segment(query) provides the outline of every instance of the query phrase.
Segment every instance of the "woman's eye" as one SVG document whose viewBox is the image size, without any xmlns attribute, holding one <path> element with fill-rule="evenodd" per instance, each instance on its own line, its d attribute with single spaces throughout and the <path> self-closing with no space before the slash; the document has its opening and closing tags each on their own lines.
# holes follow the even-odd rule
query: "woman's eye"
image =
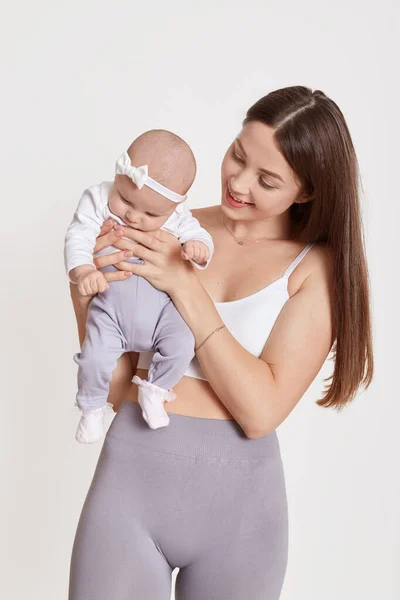
<svg viewBox="0 0 400 600">
<path fill-rule="evenodd" d="M 270 185 L 267 183 L 261 178 L 260 179 L 260 185 L 265 188 L 268 189 L 273 190 L 271 189 L 276 189 L 275 187 Z"/>
<path fill-rule="evenodd" d="M 149 214 L 151 213 L 146 212 L 145 214 L 148 216 L 152 217 L 156 217 L 158 215 Z"/>
<path fill-rule="evenodd" d="M 241 163 L 245 162 L 234 152 L 236 151 L 233 151 L 232 156 L 236 161 Z"/>
</svg>

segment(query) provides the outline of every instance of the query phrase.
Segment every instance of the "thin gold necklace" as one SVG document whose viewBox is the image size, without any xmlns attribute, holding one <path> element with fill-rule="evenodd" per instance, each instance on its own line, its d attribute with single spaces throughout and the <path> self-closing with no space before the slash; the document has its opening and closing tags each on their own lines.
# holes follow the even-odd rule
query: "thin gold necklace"
<svg viewBox="0 0 400 600">
<path fill-rule="evenodd" d="M 236 238 L 226 225 L 225 223 L 224 216 L 224 214 L 222 220 L 223 220 L 223 224 L 226 229 L 231 235 L 238 245 L 245 245 L 262 241 L 271 241 L 267 238 L 263 238 L 255 240 L 245 241 L 240 241 L 236 239 Z"/>
</svg>

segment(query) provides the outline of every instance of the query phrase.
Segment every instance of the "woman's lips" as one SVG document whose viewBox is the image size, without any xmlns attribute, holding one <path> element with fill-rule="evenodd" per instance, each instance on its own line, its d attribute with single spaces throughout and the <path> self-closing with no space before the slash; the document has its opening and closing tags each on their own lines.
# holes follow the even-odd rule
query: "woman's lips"
<svg viewBox="0 0 400 600">
<path fill-rule="evenodd" d="M 249 206 L 253 206 L 250 204 L 245 204 L 237 202 L 232 196 L 229 192 L 228 187 L 226 190 L 225 198 L 227 203 L 231 206 L 235 208 L 244 208 Z"/>
</svg>

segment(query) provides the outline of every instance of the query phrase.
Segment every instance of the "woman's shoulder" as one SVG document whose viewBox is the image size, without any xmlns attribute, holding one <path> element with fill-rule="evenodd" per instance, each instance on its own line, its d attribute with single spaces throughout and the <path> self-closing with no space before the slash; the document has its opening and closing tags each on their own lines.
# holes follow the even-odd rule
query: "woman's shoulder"
<svg viewBox="0 0 400 600">
<path fill-rule="evenodd" d="M 331 247 L 324 243 L 316 242 L 312 246 L 313 256 L 314 268 L 321 273 L 323 273 L 328 276 L 333 274 L 334 264 L 334 255 L 333 251 Z"/>
<path fill-rule="evenodd" d="M 331 294 L 332 289 L 334 264 L 332 250 L 326 245 L 319 242 L 315 242 L 300 262 L 292 272 L 289 278 L 289 292 L 291 296 L 303 289 L 322 289 Z M 289 244 L 293 246 L 291 252 L 292 256 L 300 254 L 301 250 L 306 248 L 306 244 L 293 241 Z"/>
<path fill-rule="evenodd" d="M 334 254 L 332 249 L 326 244 L 318 242 L 315 242 L 309 252 L 309 259 L 307 265 L 307 273 L 303 273 L 303 279 L 301 287 L 305 285 L 321 286 L 331 291 L 334 278 Z M 294 276 L 296 269 L 293 274 Z"/>
</svg>

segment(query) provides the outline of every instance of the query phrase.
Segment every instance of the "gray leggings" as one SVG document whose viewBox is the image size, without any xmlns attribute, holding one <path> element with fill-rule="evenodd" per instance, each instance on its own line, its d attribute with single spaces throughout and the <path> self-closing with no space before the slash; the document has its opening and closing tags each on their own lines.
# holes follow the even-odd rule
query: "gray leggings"
<svg viewBox="0 0 400 600">
<path fill-rule="evenodd" d="M 183 416 L 169 413 L 171 420 L 168 427 L 152 430 L 144 422 L 139 404 L 125 401 L 112 422 L 105 438 L 93 479 L 84 504 L 74 541 L 71 562 L 69 600 L 170 600 L 172 569 L 178 568 L 175 592 L 176 600 L 278 600 L 286 571 L 288 544 L 287 498 L 279 444 L 276 431 L 256 440 L 247 438 L 236 421 Z"/>
</svg>

